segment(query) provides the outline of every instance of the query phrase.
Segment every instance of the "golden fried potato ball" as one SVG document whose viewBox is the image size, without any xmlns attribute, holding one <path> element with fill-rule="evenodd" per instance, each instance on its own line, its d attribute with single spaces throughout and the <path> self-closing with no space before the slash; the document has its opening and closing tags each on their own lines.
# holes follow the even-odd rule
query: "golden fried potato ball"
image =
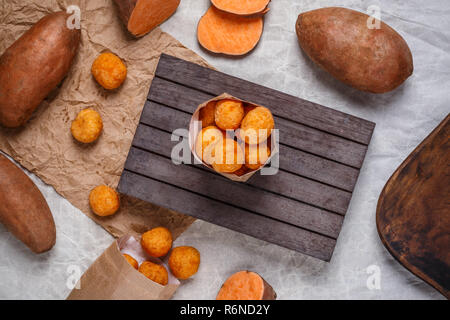
<svg viewBox="0 0 450 320">
<path fill-rule="evenodd" d="M 213 102 L 209 102 L 206 106 L 201 109 L 200 110 L 199 115 L 199 119 L 202 123 L 202 128 L 204 128 L 210 126 L 215 126 L 215 115 L 216 101 L 211 101 Z"/>
<path fill-rule="evenodd" d="M 127 254 L 123 254 L 124 258 L 126 259 L 129 264 L 137 270 L 138 270 L 138 263 L 134 258 Z"/>
<path fill-rule="evenodd" d="M 270 148 L 267 146 L 268 145 L 264 143 L 260 145 L 250 145 L 246 144 L 245 149 L 245 166 L 250 169 L 252 170 L 256 170 L 258 169 L 265 164 L 270 156 L 271 152 Z"/>
<path fill-rule="evenodd" d="M 182 280 L 187 279 L 193 275 L 197 272 L 200 264 L 200 254 L 198 250 L 192 247 L 188 246 L 182 246 L 173 249 L 170 255 L 168 263 L 171 271 L 173 275 L 177 278 Z"/>
<path fill-rule="evenodd" d="M 268 108 L 262 107 L 257 107 L 249 112 L 242 121 L 241 125 L 241 129 L 238 133 L 241 139 L 250 144 L 258 144 L 266 140 L 271 134 L 271 132 L 274 127 L 274 120 L 272 114 Z"/>
<path fill-rule="evenodd" d="M 212 162 L 211 164 L 214 170 L 218 172 L 227 173 L 232 173 L 238 170 L 242 167 L 245 162 L 244 152 L 241 146 L 237 142 L 229 138 L 223 139 L 223 143 L 218 143 L 212 146 L 206 148 L 205 153 L 211 153 L 212 157 Z M 211 148 L 212 150 L 208 149 Z"/>
<path fill-rule="evenodd" d="M 84 143 L 91 143 L 98 139 L 101 133 L 103 128 L 103 124 L 102 119 L 99 113 L 92 109 L 88 108 L 83 110 L 79 112 L 76 118 L 72 123 L 71 128 L 71 132 L 74 138 L 78 141 Z"/>
<path fill-rule="evenodd" d="M 120 206 L 120 201 L 118 193 L 113 189 L 109 187 L 104 185 L 100 185 L 93 189 L 90 194 L 89 199 L 91 210 L 96 214 L 100 216 L 108 216 L 112 215 L 117 212 Z"/>
<path fill-rule="evenodd" d="M 164 256 L 168 253 L 172 246 L 172 237 L 171 232 L 166 228 L 162 227 L 158 227 L 144 233 L 141 238 L 141 246 L 150 256 L 158 258 Z"/>
<path fill-rule="evenodd" d="M 233 100 L 226 99 L 217 102 L 215 112 L 215 122 L 218 127 L 223 130 L 235 130 L 239 127 L 244 116 L 244 108 L 242 102 Z"/>
<path fill-rule="evenodd" d="M 92 66 L 91 70 L 92 74 L 98 83 L 105 89 L 112 90 L 120 87 L 126 78 L 127 74 L 127 69 L 125 65 L 119 57 L 112 53 L 103 53 L 95 60 Z"/>
<path fill-rule="evenodd" d="M 149 261 L 144 261 L 139 267 L 138 271 L 142 273 L 144 275 L 149 279 L 164 286 L 167 285 L 168 281 L 168 273 L 165 267 L 162 266 Z"/>
<path fill-rule="evenodd" d="M 199 158 L 206 162 L 206 163 L 211 164 L 211 154 L 206 152 L 206 148 L 210 145 L 217 143 L 223 140 L 224 135 L 222 131 L 215 126 L 209 126 L 202 129 L 200 133 L 198 134 L 195 147 L 195 151 Z"/>
</svg>

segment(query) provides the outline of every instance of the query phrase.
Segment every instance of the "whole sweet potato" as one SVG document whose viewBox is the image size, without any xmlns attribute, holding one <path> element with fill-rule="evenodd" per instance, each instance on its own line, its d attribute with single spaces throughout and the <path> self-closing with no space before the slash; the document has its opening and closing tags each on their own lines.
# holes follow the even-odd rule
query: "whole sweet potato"
<svg viewBox="0 0 450 320">
<path fill-rule="evenodd" d="M 29 177 L 19 168 L 4 156 L 0 154 L 0 222 L 35 253 L 41 253 L 50 250 L 56 242 L 56 230 L 52 214 L 43 196 L 39 190 Z"/>
<path fill-rule="evenodd" d="M 66 20 L 70 16 L 63 12 L 58 12 L 46 16 L 38 22 L 7 49 L 0 58 L 0 124 L 6 127 L 14 128 L 24 125 L 29 119 L 33 112 L 48 95 L 63 79 L 68 73 L 79 46 L 80 38 L 80 29 L 68 29 Z"/>
<path fill-rule="evenodd" d="M 317 64 L 336 78 L 357 89 L 374 93 L 383 93 L 393 90 L 403 83 L 413 72 L 413 60 L 411 52 L 405 40 L 394 30 L 386 24 L 378 20 L 380 29 L 373 28 L 369 16 L 360 12 L 344 8 L 330 7 L 306 12 L 299 15 L 296 25 L 296 30 L 300 45 L 307 55 Z"/>
</svg>

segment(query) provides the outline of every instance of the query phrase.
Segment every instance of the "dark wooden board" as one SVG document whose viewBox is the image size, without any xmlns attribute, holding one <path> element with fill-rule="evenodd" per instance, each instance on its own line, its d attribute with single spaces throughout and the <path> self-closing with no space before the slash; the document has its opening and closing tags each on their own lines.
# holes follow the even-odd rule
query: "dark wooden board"
<svg viewBox="0 0 450 320">
<path fill-rule="evenodd" d="M 330 261 L 375 125 L 371 122 L 209 69 L 163 54 L 157 68 L 119 185 L 119 191 L 158 205 L 319 258 L 326 261 Z M 224 92 L 269 107 L 274 114 L 276 126 L 280 131 L 280 157 L 279 172 L 272 176 L 255 175 L 245 183 L 238 183 L 227 179 L 204 166 L 191 164 L 175 165 L 171 159 L 172 148 L 179 142 L 171 140 L 173 130 L 181 128 L 187 129 L 192 115 L 198 105 Z M 175 135 L 175 140 L 184 138 Z"/>
<path fill-rule="evenodd" d="M 377 227 L 381 240 L 388 250 L 399 262 L 413 273 L 434 287 L 449 299 L 450 295 L 450 114 L 444 120 L 407 158 L 394 173 L 385 186 L 379 198 L 377 209 Z"/>
</svg>

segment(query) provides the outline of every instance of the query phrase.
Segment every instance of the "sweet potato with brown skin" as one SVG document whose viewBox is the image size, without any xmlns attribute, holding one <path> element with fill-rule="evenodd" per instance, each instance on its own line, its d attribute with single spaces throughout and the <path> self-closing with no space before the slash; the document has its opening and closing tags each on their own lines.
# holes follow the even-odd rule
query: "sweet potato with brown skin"
<svg viewBox="0 0 450 320">
<path fill-rule="evenodd" d="M 299 15 L 296 25 L 296 30 L 300 45 L 307 55 L 317 64 L 336 78 L 353 87 L 360 90 L 375 93 L 383 93 L 393 90 L 402 84 L 413 72 L 413 60 L 411 52 L 405 40 L 394 30 L 385 23 L 380 22 L 380 29 L 369 29 L 368 24 L 369 16 L 360 12 L 344 8 L 330 7 L 306 12 Z"/>
<path fill-rule="evenodd" d="M 41 253 L 49 250 L 54 246 L 56 239 L 56 230 L 52 214 L 43 196 L 39 190 L 29 177 L 19 168 L 4 156 L 0 154 L 0 223 L 4 224 L 7 229 L 26 245 L 35 253 Z"/>
<path fill-rule="evenodd" d="M 79 46 L 80 38 L 80 29 L 68 29 L 66 22 L 69 16 L 64 12 L 58 12 L 46 16 L 38 22 L 7 49 L 0 58 L 0 124 L 6 127 L 14 128 L 24 125 L 29 119 L 34 111 L 49 94 L 63 79 L 68 73 Z"/>
<path fill-rule="evenodd" d="M 114 0 L 118 9 L 120 18 L 132 36 L 139 37 L 143 36 L 168 19 L 176 10 L 180 4 L 180 0 Z"/>
<path fill-rule="evenodd" d="M 240 271 L 229 277 L 222 286 L 215 300 L 276 300 L 277 295 L 274 290 L 261 276 L 256 273 L 248 271 Z"/>
</svg>

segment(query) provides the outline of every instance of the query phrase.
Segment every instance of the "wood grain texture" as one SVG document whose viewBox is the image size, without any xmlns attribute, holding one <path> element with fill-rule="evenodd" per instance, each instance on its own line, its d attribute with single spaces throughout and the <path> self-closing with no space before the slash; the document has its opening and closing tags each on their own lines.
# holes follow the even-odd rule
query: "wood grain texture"
<svg viewBox="0 0 450 320">
<path fill-rule="evenodd" d="M 312 232 L 249 212 L 221 202 L 215 201 L 203 196 L 162 182 L 147 178 L 129 171 L 124 171 L 123 176 L 127 183 L 121 185 L 120 192 L 125 193 L 132 193 L 141 199 L 162 206 L 170 206 L 172 209 L 221 226 L 258 238 L 262 238 L 267 241 L 272 242 L 284 247 L 301 252 L 326 261 L 330 261 L 336 240 L 322 236 Z M 212 215 L 207 213 L 216 213 Z"/>
<path fill-rule="evenodd" d="M 377 208 L 377 228 L 382 242 L 393 256 L 405 267 L 441 292 L 448 300 L 450 296 L 450 182 L 450 116 L 447 116 L 443 122 L 414 150 L 389 179 L 380 196 Z"/>
<path fill-rule="evenodd" d="M 328 261 L 330 260 L 343 223 L 374 126 L 373 123 L 266 88 L 167 56 L 162 55 L 145 104 L 119 185 L 119 192 L 240 232 Z M 280 157 L 278 174 L 271 176 L 255 175 L 245 183 L 238 183 L 227 179 L 203 165 L 187 164 L 177 165 L 171 161 L 171 152 L 180 139 L 187 138 L 186 133 L 173 133 L 177 128 L 187 129 L 193 113 L 198 105 L 223 92 L 228 92 L 246 100 L 268 106 L 274 114 L 276 128 L 280 130 Z"/>
</svg>

